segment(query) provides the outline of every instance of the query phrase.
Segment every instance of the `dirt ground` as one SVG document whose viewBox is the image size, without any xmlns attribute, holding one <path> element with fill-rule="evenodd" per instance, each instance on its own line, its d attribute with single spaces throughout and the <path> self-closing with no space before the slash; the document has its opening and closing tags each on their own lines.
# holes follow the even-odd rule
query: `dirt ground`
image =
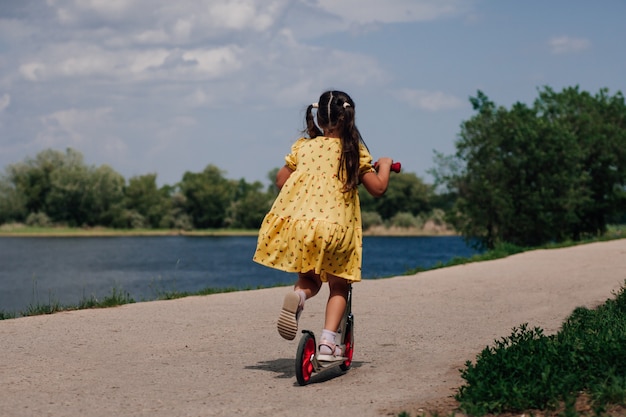
<svg viewBox="0 0 626 417">
<path fill-rule="evenodd" d="M 403 411 L 416 415 L 434 410 L 445 416 L 457 406 L 452 397 L 463 383 L 459 370 L 486 346 L 511 333 L 512 328 L 524 323 L 543 328 L 547 334 L 556 332 L 565 318 L 578 306 L 595 307 L 614 295 L 626 282 L 626 239 L 560 249 L 532 251 L 498 260 L 457 266 L 394 278 L 364 281 L 354 286 L 355 348 L 353 367 L 346 373 L 317 374 L 311 384 L 301 388 L 296 382 L 294 359 L 298 341 L 284 341 L 274 328 L 286 287 L 141 303 L 106 309 L 77 311 L 0 321 L 0 416 L 7 416 L 250 416 L 394 416 Z M 299 326 L 320 333 L 327 287 L 318 296 L 308 301 Z"/>
</svg>

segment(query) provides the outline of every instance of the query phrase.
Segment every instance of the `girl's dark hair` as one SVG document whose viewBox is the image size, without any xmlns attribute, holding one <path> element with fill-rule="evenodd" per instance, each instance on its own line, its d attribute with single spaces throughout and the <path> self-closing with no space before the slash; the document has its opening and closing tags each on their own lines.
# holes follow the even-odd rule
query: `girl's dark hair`
<svg viewBox="0 0 626 417">
<path fill-rule="evenodd" d="M 305 133 L 311 138 L 323 135 L 322 129 L 336 131 L 340 136 L 342 148 L 342 154 L 338 173 L 344 184 L 344 191 L 349 191 L 357 188 L 359 181 L 359 144 L 366 146 L 355 123 L 355 104 L 347 93 L 340 91 L 326 91 L 319 97 L 316 125 L 313 113 L 314 104 L 308 106 L 305 119 L 306 125 Z"/>
</svg>

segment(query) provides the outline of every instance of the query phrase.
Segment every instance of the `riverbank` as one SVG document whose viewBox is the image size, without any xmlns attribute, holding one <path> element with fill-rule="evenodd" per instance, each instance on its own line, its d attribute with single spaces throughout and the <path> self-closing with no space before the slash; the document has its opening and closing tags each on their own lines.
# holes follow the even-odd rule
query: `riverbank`
<svg viewBox="0 0 626 417">
<path fill-rule="evenodd" d="M 257 236 L 258 230 L 219 229 L 197 230 L 149 229 L 114 229 L 97 227 L 83 228 L 55 227 L 31 227 L 20 224 L 6 224 L 0 226 L 0 237 L 96 237 L 119 236 L 242 236 Z M 377 226 L 371 228 L 363 232 L 363 236 L 456 236 L 456 232 L 446 227 L 431 222 L 425 224 L 423 228 L 408 228 Z"/>
<path fill-rule="evenodd" d="M 353 368 L 344 374 L 334 373 L 318 375 L 310 386 L 299 387 L 295 381 L 294 358 L 298 341 L 281 340 L 275 329 L 277 314 L 286 288 L 274 288 L 133 304 L 108 309 L 71 311 L 50 315 L 0 321 L 0 350 L 4 353 L 0 377 L 0 414 L 17 417 L 43 414 L 64 417 L 117 416 L 270 416 L 319 416 L 320 398 L 332 406 L 335 413 L 350 413 L 363 416 L 394 416 L 404 410 L 415 416 L 431 410 L 449 416 L 456 405 L 452 396 L 463 381 L 458 370 L 486 347 L 522 323 L 543 328 L 547 334 L 556 332 L 575 307 L 600 305 L 624 284 L 626 271 L 626 238 L 557 249 L 533 250 L 501 259 L 443 268 L 408 276 L 361 282 L 355 286 L 353 305 L 357 328 Z M 327 290 L 325 285 L 319 296 L 309 300 L 301 318 L 301 328 L 320 332 Z"/>
</svg>

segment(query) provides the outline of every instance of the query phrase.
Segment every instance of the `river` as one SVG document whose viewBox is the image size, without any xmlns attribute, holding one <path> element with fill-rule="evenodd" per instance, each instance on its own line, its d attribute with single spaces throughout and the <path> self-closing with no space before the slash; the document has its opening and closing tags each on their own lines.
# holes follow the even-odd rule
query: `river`
<svg viewBox="0 0 626 417">
<path fill-rule="evenodd" d="M 124 291 L 137 301 L 153 300 L 167 292 L 195 292 L 207 288 L 232 288 L 243 289 L 292 284 L 294 275 L 261 266 L 251 260 L 256 244 L 256 237 L 250 236 L 199 237 L 181 236 L 127 237 L 0 237 L 0 312 L 21 312 L 31 305 L 58 303 L 62 305 L 76 305 L 82 300 L 92 296 L 99 298 L 110 295 L 113 289 Z M 400 275 L 417 267 L 428 268 L 440 262 L 445 263 L 455 257 L 468 257 L 476 253 L 459 236 L 434 237 L 375 237 L 365 236 L 363 244 L 363 278 L 370 279 Z"/>
</svg>

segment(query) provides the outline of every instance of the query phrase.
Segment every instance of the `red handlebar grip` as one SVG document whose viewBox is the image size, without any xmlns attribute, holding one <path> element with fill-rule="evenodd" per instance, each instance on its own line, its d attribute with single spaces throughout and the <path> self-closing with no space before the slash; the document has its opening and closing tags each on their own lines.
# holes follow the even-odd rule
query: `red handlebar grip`
<svg viewBox="0 0 626 417">
<path fill-rule="evenodd" d="M 401 171 L 401 164 L 400 162 L 396 162 L 391 165 L 391 171 L 398 173 Z M 378 163 L 377 161 L 375 164 L 374 162 L 374 168 L 377 169 Z"/>
</svg>

